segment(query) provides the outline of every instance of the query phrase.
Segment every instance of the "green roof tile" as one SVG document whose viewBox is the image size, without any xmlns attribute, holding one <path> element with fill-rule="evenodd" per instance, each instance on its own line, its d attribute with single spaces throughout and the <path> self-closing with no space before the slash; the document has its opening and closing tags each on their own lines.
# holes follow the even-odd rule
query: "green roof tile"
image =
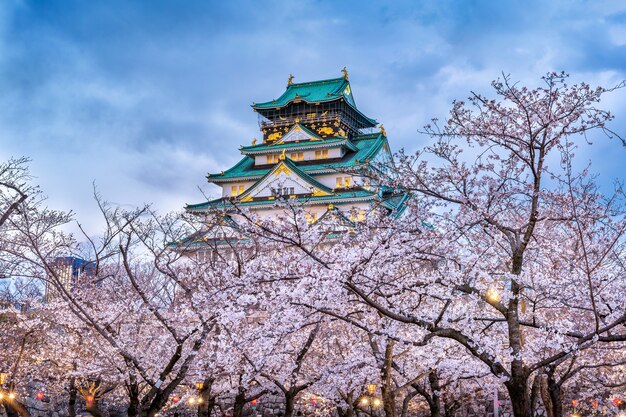
<svg viewBox="0 0 626 417">
<path fill-rule="evenodd" d="M 357 150 L 346 155 L 340 161 L 328 162 L 321 161 L 315 164 L 296 164 L 299 169 L 309 174 L 327 171 L 338 170 L 353 167 L 363 163 L 377 155 L 379 151 L 383 148 L 387 141 L 386 137 L 379 133 L 370 135 L 364 135 L 354 138 L 353 143 Z M 207 177 L 209 181 L 215 183 L 236 181 L 247 179 L 257 179 L 267 174 L 274 166 L 254 166 L 254 157 L 246 156 L 230 169 L 219 174 L 209 174 Z"/>
<path fill-rule="evenodd" d="M 260 103 L 255 103 L 251 106 L 257 110 L 271 109 L 283 107 L 294 101 L 303 101 L 309 103 L 316 103 L 332 101 L 343 98 L 347 104 L 374 126 L 377 124 L 376 120 L 368 117 L 359 111 L 354 100 L 350 84 L 346 78 L 339 78 L 301 83 L 295 83 L 288 85 L 284 93 L 278 98 L 271 101 Z"/>
<path fill-rule="evenodd" d="M 336 100 L 342 96 L 349 85 L 348 79 L 340 78 L 300 83 L 294 83 L 288 86 L 284 93 L 278 98 L 274 100 L 262 103 L 257 103 L 253 104 L 254 109 L 258 109 L 282 107 L 295 100 L 302 100 L 308 102 L 320 102 Z M 345 96 L 347 102 L 349 95 L 353 107 L 355 104 L 351 92 Z"/>
<path fill-rule="evenodd" d="M 360 201 L 373 199 L 377 198 L 377 192 L 361 189 L 352 190 L 336 191 L 332 195 L 324 196 L 314 196 L 300 197 L 292 199 L 299 203 L 312 204 L 330 202 L 334 204 L 340 204 L 343 199 L 347 202 L 351 200 Z M 202 203 L 185 205 L 186 210 L 190 212 L 202 212 L 212 208 L 231 208 L 235 206 L 230 198 L 221 198 Z M 257 200 L 248 202 L 235 202 L 239 207 L 251 207 L 276 204 L 276 200 Z"/>
<path fill-rule="evenodd" d="M 336 138 L 317 140 L 313 140 L 297 142 L 292 142 L 268 144 L 263 144 L 243 147 L 239 150 L 245 155 L 250 155 L 274 152 L 280 152 L 284 149 L 297 149 L 306 148 L 329 147 L 334 147 L 345 146 L 355 151 L 359 150 L 347 138 L 343 138 Z"/>
</svg>

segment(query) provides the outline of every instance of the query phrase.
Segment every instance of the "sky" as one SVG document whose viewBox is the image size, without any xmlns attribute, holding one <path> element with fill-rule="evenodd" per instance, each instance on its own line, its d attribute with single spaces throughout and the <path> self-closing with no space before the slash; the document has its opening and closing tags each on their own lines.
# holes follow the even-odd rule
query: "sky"
<svg viewBox="0 0 626 417">
<path fill-rule="evenodd" d="M 339 77 L 341 68 L 347 66 L 356 103 L 365 114 L 384 123 L 393 150 L 416 151 L 430 141 L 417 131 L 433 117 L 445 119 L 453 99 L 465 99 L 472 90 L 490 95 L 490 81 L 504 73 L 528 86 L 540 86 L 540 77 L 550 71 L 567 71 L 573 80 L 610 87 L 626 79 L 626 1 L 533 0 L 513 1 L 308 1 L 163 1 L 1 0 L 0 5 L 0 160 L 23 156 L 31 158 L 30 169 L 54 209 L 73 210 L 80 223 L 97 228 L 100 223 L 93 197 L 93 185 L 107 201 L 128 208 L 150 203 L 161 212 L 183 209 L 184 204 L 204 201 L 204 194 L 217 196 L 217 188 L 206 183 L 206 173 L 226 170 L 240 159 L 238 148 L 261 136 L 251 103 L 272 100 L 283 92 L 290 72 L 297 82 Z M 589 160 L 603 185 L 625 177 L 626 146 L 600 135 L 578 151 L 583 161 Z M 601 105 L 617 117 L 610 127 L 626 136 L 626 88 L 607 95 Z"/>
</svg>

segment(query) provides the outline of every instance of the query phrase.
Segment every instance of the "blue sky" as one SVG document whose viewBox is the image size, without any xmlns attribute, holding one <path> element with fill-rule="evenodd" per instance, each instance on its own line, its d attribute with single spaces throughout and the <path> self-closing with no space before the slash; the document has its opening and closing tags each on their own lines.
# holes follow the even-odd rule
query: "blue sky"
<svg viewBox="0 0 626 417">
<path fill-rule="evenodd" d="M 178 210 L 187 202 L 203 201 L 199 187 L 209 194 L 216 194 L 205 182 L 205 173 L 225 170 L 239 159 L 238 147 L 259 136 L 256 116 L 249 105 L 280 96 L 290 72 L 299 82 L 340 76 L 340 69 L 347 65 L 357 105 L 368 115 L 384 123 L 394 149 L 416 150 L 428 141 L 416 132 L 432 117 L 445 118 L 453 98 L 466 98 L 470 90 L 489 92 L 489 82 L 503 72 L 528 85 L 536 85 L 546 71 L 565 70 L 575 79 L 611 87 L 626 78 L 626 1 L 398 1 L 394 2 L 336 1 L 69 1 L 31 1 L 7 0 L 0 2 L 0 159 L 16 156 L 32 157 L 31 168 L 54 208 L 74 210 L 83 222 L 96 224 L 96 207 L 91 200 L 93 181 L 106 200 L 129 207 L 151 201 L 161 211 Z M 603 183 L 622 178 L 626 149 L 617 142 L 598 137 L 593 146 L 580 148 L 579 155 L 591 160 Z M 616 114 L 613 128 L 626 135 L 626 90 L 608 96 L 602 105 Z"/>
</svg>

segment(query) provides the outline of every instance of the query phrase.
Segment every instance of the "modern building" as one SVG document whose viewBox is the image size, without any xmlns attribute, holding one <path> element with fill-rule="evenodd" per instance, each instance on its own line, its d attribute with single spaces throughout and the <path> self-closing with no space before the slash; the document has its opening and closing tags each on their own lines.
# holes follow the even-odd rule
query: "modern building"
<svg viewBox="0 0 626 417">
<path fill-rule="evenodd" d="M 277 205 L 277 200 L 285 200 L 303 206 L 309 223 L 316 223 L 329 214 L 340 216 L 348 222 L 361 222 L 374 210 L 382 208 L 391 213 L 400 214 L 405 206 L 407 195 L 373 183 L 365 173 L 372 166 L 382 166 L 392 158 L 385 129 L 374 120 L 361 112 L 356 104 L 345 67 L 342 77 L 318 81 L 295 83 L 290 75 L 285 91 L 276 99 L 252 105 L 253 111 L 258 112 L 261 140 L 253 139 L 250 145 L 239 147 L 243 158 L 231 168 L 219 173 L 207 174 L 208 181 L 221 187 L 221 196 L 213 200 L 185 206 L 189 213 L 201 215 L 220 210 L 224 215 L 224 220 L 193 237 L 196 244 L 221 242 L 236 237 L 237 214 L 240 209 L 248 209 L 263 217 L 277 216 L 283 208 Z"/>
<path fill-rule="evenodd" d="M 87 261 L 77 257 L 69 256 L 65 257 L 57 257 L 52 261 L 51 266 L 54 270 L 57 279 L 53 280 L 50 277 L 46 282 L 46 301 L 51 301 L 60 296 L 58 285 L 62 285 L 66 290 L 70 290 L 76 286 L 81 276 L 92 276 L 95 272 L 95 263 Z"/>
</svg>

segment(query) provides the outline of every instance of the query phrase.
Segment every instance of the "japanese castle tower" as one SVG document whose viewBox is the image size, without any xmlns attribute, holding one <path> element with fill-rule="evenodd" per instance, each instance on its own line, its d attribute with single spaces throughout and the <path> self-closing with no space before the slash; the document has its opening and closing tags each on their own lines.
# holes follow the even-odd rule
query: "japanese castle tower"
<svg viewBox="0 0 626 417">
<path fill-rule="evenodd" d="M 220 209 L 233 225 L 236 221 L 238 208 L 247 208 L 264 217 L 276 215 L 281 209 L 276 206 L 277 199 L 289 200 L 302 205 L 310 223 L 316 223 L 329 214 L 339 215 L 347 222 L 363 221 L 370 211 L 381 208 L 398 215 L 403 209 L 407 195 L 397 193 L 386 187 L 379 187 L 358 173 L 374 162 L 385 162 L 391 155 L 384 127 L 376 128 L 377 122 L 363 114 L 356 106 L 347 72 L 344 67 L 342 77 L 318 81 L 295 83 L 290 75 L 285 91 L 276 99 L 251 105 L 258 114 L 262 140 L 254 139 L 251 145 L 238 148 L 243 156 L 236 165 L 219 173 L 207 174 L 208 181 L 221 187 L 221 197 L 210 201 L 185 206 L 188 212 L 200 215 Z M 205 242 L 228 238 L 229 233 L 207 231 L 201 239 Z"/>
</svg>

